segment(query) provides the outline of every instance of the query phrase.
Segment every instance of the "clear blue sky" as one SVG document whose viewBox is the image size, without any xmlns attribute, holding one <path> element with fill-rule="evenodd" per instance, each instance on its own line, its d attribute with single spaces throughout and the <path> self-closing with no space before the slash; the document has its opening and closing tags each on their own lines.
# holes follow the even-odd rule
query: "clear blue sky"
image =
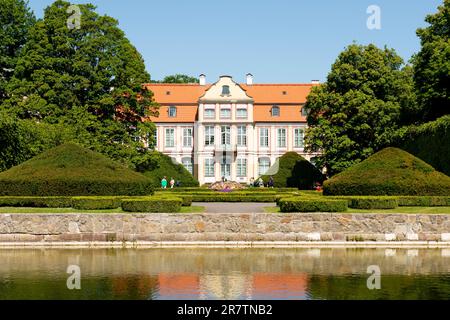
<svg viewBox="0 0 450 320">
<path fill-rule="evenodd" d="M 72 3 L 94 3 L 99 13 L 109 15 L 119 20 L 120 26 L 143 56 L 152 79 L 161 79 L 167 74 L 184 73 L 194 76 L 205 73 L 209 82 L 215 81 L 219 75 L 226 74 L 234 76 L 237 81 L 243 81 L 246 73 L 251 72 L 255 77 L 255 83 L 281 82 L 279 83 L 308 82 L 313 79 L 325 80 L 331 65 L 342 50 L 354 41 L 361 44 L 373 43 L 394 48 L 407 61 L 419 48 L 419 41 L 415 33 L 417 28 L 425 25 L 424 19 L 427 14 L 435 12 L 442 0 L 247 0 L 215 1 L 211 0 L 93 0 L 89 1 L 72 1 Z M 366 26 L 368 6 L 374 4 L 381 8 L 382 30 L 369 30 Z M 52 0 L 28 0 L 37 17 L 42 17 L 44 8 L 53 2 Z"/>
</svg>

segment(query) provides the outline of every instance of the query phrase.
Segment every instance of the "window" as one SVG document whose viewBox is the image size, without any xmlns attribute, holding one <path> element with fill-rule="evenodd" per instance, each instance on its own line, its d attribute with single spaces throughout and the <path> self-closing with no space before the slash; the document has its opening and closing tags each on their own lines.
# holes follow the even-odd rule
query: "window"
<svg viewBox="0 0 450 320">
<path fill-rule="evenodd" d="M 242 108 L 238 108 L 236 112 L 236 117 L 240 119 L 247 119 L 248 115 L 248 113 L 247 109 Z"/>
<path fill-rule="evenodd" d="M 171 117 L 176 117 L 177 113 L 177 108 L 174 106 L 170 106 L 168 112 L 168 116 Z"/>
<path fill-rule="evenodd" d="M 238 126 L 237 129 L 237 145 L 243 147 L 247 146 L 247 130 L 246 126 Z"/>
<path fill-rule="evenodd" d="M 260 131 L 260 147 L 269 147 L 269 132 L 268 128 L 261 128 Z"/>
<path fill-rule="evenodd" d="M 215 109 L 213 108 L 206 108 L 204 114 L 204 118 L 209 119 L 215 119 Z"/>
<path fill-rule="evenodd" d="M 168 147 L 174 147 L 175 143 L 175 129 L 173 128 L 166 128 L 165 131 L 165 146 Z"/>
<path fill-rule="evenodd" d="M 304 148 L 304 130 L 299 128 L 298 128 L 294 130 L 294 146 L 297 148 Z"/>
<path fill-rule="evenodd" d="M 301 115 L 305 117 L 309 116 L 308 115 L 308 112 L 306 108 L 305 107 L 304 105 L 301 110 Z"/>
<path fill-rule="evenodd" d="M 228 107 L 222 107 L 221 109 L 221 113 L 220 115 L 221 119 L 230 119 L 231 117 L 231 109 Z"/>
<path fill-rule="evenodd" d="M 286 146 L 286 129 L 282 128 L 278 128 L 277 133 L 277 143 L 278 147 L 283 148 L 287 147 Z"/>
<path fill-rule="evenodd" d="M 205 146 L 210 146 L 214 145 L 215 141 L 215 132 L 214 134 L 215 129 L 214 126 L 206 126 L 205 129 Z"/>
<path fill-rule="evenodd" d="M 260 158 L 259 161 L 259 175 L 261 176 L 266 174 L 270 168 L 270 159 L 268 158 Z"/>
<path fill-rule="evenodd" d="M 231 143 L 231 130 L 229 126 L 222 126 L 221 131 L 221 141 L 222 145 L 230 145 Z"/>
<path fill-rule="evenodd" d="M 223 87 L 222 85 L 222 95 L 230 95 L 230 87 L 228 85 L 224 85 Z"/>
<path fill-rule="evenodd" d="M 192 147 L 192 140 L 193 134 L 192 134 L 193 129 L 191 128 L 184 128 L 183 131 L 183 147 Z"/>
<path fill-rule="evenodd" d="M 237 159 L 237 176 L 240 177 L 246 177 L 247 175 L 247 159 Z"/>
<path fill-rule="evenodd" d="M 187 169 L 186 170 L 192 174 L 193 174 L 193 163 L 192 158 L 183 158 L 182 161 L 183 166 Z"/>
<path fill-rule="evenodd" d="M 279 117 L 280 115 L 280 110 L 279 106 L 273 106 L 271 111 L 272 113 L 272 117 Z"/>
<path fill-rule="evenodd" d="M 205 159 L 205 177 L 214 177 L 215 175 L 215 168 L 214 170 L 215 163 L 214 159 Z"/>
</svg>

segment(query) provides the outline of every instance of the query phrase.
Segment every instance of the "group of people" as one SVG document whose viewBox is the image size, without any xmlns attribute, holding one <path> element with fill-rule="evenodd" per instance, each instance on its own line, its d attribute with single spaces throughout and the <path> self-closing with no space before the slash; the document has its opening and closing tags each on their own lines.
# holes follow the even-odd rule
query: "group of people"
<svg viewBox="0 0 450 320">
<path fill-rule="evenodd" d="M 271 175 L 266 185 L 261 177 L 256 180 L 252 177 L 250 180 L 249 185 L 251 187 L 256 187 L 263 188 L 267 186 L 269 188 L 274 188 L 274 179 Z"/>
<path fill-rule="evenodd" d="M 169 182 L 166 177 L 165 175 L 161 181 L 161 188 L 163 189 L 167 189 L 169 186 L 171 190 L 172 189 L 176 187 L 180 187 L 181 185 L 180 181 L 174 181 L 176 180 L 172 177 Z"/>
</svg>

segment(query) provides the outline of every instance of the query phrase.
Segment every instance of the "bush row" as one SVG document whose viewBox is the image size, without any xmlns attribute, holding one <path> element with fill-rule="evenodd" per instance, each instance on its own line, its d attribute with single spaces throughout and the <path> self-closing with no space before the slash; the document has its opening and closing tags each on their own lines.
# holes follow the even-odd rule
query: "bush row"
<svg viewBox="0 0 450 320">
<path fill-rule="evenodd" d="M 192 201 L 195 202 L 256 202 L 265 203 L 276 202 L 281 196 L 275 194 L 273 195 L 245 195 L 225 194 L 205 195 L 200 194 L 192 196 Z"/>
<path fill-rule="evenodd" d="M 173 197 L 152 197 L 154 198 L 128 199 L 122 201 L 122 209 L 127 212 L 160 213 L 175 213 L 180 211 L 183 202 L 181 198 Z"/>
<path fill-rule="evenodd" d="M 280 211 L 283 212 L 343 212 L 347 211 L 348 205 L 347 200 L 318 200 L 295 198 L 284 198 L 279 201 Z"/>
<path fill-rule="evenodd" d="M 240 192 L 247 193 L 269 193 L 267 192 L 273 193 L 292 192 L 299 191 L 299 189 L 295 188 L 258 188 L 254 187 L 256 188 L 250 188 L 239 190 L 232 191 L 232 193 L 242 193 Z M 204 188 L 184 187 L 186 188 L 162 189 L 158 190 L 164 192 L 183 193 L 217 193 L 221 192 L 219 191 L 212 190 L 208 188 Z"/>
</svg>

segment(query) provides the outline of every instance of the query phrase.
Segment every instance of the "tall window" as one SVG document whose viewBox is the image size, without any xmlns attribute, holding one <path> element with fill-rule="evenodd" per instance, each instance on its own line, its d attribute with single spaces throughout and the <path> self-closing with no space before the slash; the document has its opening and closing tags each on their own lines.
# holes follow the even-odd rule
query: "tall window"
<svg viewBox="0 0 450 320">
<path fill-rule="evenodd" d="M 188 157 L 189 158 L 183 158 L 182 161 L 183 166 L 187 169 L 186 170 L 192 174 L 193 174 L 193 163 L 192 158 Z"/>
<path fill-rule="evenodd" d="M 165 146 L 168 147 L 174 147 L 175 143 L 175 129 L 173 128 L 166 128 L 165 131 Z"/>
<path fill-rule="evenodd" d="M 183 147 L 192 147 L 193 129 L 191 128 L 184 128 L 183 131 Z"/>
<path fill-rule="evenodd" d="M 247 109 L 243 108 L 238 108 L 236 112 L 236 118 L 241 119 L 247 119 L 248 117 L 248 113 Z"/>
<path fill-rule="evenodd" d="M 228 85 L 224 85 L 223 87 L 222 85 L 222 95 L 230 95 L 230 87 Z"/>
<path fill-rule="evenodd" d="M 242 147 L 243 146 L 247 146 L 247 130 L 246 126 L 238 126 L 237 129 L 237 145 Z"/>
<path fill-rule="evenodd" d="M 272 117 L 279 117 L 280 115 L 280 110 L 279 106 L 274 105 L 272 108 Z"/>
<path fill-rule="evenodd" d="M 297 148 L 304 148 L 304 130 L 299 128 L 298 128 L 294 130 L 294 146 Z"/>
<path fill-rule="evenodd" d="M 215 132 L 214 134 L 215 129 L 214 126 L 206 126 L 205 129 L 205 146 L 210 146 L 214 145 L 215 141 Z"/>
<path fill-rule="evenodd" d="M 282 128 L 278 128 L 277 133 L 277 143 L 278 147 L 282 148 L 286 147 L 286 129 Z"/>
<path fill-rule="evenodd" d="M 230 145 L 231 143 L 231 128 L 228 126 L 222 126 L 221 131 L 221 141 L 222 145 Z"/>
<path fill-rule="evenodd" d="M 169 117 L 176 117 L 177 113 L 177 108 L 174 106 L 170 106 L 168 112 Z"/>
<path fill-rule="evenodd" d="M 265 175 L 270 168 L 270 159 L 268 158 L 260 158 L 259 161 L 259 175 Z"/>
<path fill-rule="evenodd" d="M 269 132 L 268 128 L 260 128 L 260 147 L 269 147 Z"/>
<path fill-rule="evenodd" d="M 214 159 L 205 159 L 205 167 L 204 169 L 205 173 L 205 177 L 214 177 L 215 175 L 215 171 L 214 169 L 215 163 Z"/>
<path fill-rule="evenodd" d="M 237 176 L 240 177 L 246 177 L 247 175 L 247 159 L 237 159 Z"/>
</svg>

